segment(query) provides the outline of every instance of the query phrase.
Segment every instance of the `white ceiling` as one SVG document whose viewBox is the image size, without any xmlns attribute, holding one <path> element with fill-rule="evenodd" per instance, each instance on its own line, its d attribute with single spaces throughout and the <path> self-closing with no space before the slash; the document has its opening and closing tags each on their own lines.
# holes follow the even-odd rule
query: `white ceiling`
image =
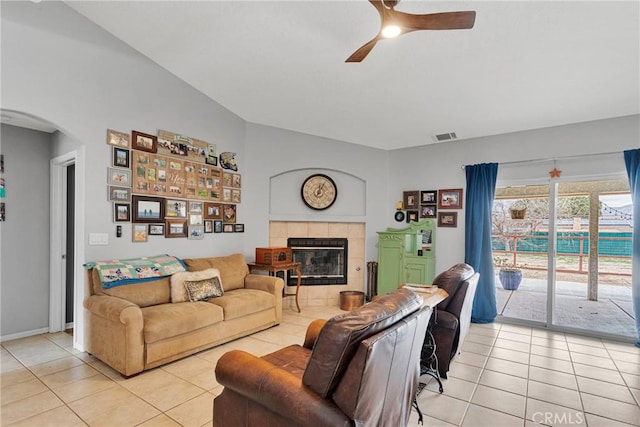
<svg viewBox="0 0 640 427">
<path fill-rule="evenodd" d="M 640 10 L 639 1 L 402 1 L 396 9 L 411 13 L 427 13 L 460 10 L 477 10 L 475 27 L 470 30 L 412 32 L 393 40 L 382 40 L 362 63 L 343 62 L 353 51 L 375 36 L 379 29 L 379 13 L 365 0 L 337 1 L 67 1 L 68 5 L 247 121 L 384 149 L 393 149 L 434 143 L 433 135 L 454 131 L 462 139 L 567 124 L 640 113 Z"/>
</svg>

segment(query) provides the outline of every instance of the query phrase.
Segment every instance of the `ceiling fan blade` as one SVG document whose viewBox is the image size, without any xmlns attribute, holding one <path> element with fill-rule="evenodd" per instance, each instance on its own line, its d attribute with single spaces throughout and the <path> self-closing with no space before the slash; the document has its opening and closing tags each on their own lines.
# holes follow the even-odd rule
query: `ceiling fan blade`
<svg viewBox="0 0 640 427">
<path fill-rule="evenodd" d="M 401 25 L 410 31 L 421 30 L 442 30 L 465 29 L 473 28 L 475 22 L 476 12 L 472 11 L 449 12 L 417 15 L 394 11 L 394 18 L 401 22 Z"/>
<path fill-rule="evenodd" d="M 373 48 L 377 42 L 380 38 L 380 34 L 373 39 L 368 42 L 358 49 L 348 58 L 347 58 L 345 62 L 361 62 L 369 53 Z"/>
</svg>

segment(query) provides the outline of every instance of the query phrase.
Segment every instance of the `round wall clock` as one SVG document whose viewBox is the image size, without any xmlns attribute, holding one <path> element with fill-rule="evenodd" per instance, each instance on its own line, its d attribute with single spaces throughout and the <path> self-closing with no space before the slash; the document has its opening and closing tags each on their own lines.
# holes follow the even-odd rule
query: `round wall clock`
<svg viewBox="0 0 640 427">
<path fill-rule="evenodd" d="M 328 208 L 335 202 L 337 195 L 337 188 L 335 183 L 329 176 L 322 174 L 315 174 L 306 178 L 301 188 L 301 196 L 305 204 L 309 207 L 316 210 L 323 210 Z"/>
</svg>

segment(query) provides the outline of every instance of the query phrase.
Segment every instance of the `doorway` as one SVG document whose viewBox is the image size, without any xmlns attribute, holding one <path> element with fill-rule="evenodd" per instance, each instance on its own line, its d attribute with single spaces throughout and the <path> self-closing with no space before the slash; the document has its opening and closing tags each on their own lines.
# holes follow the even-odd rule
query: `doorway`
<svg viewBox="0 0 640 427">
<path fill-rule="evenodd" d="M 84 351 L 83 335 L 84 325 L 82 314 L 82 302 L 84 298 L 84 289 L 80 280 L 83 276 L 82 260 L 84 256 L 83 236 L 84 232 L 84 169 L 83 165 L 84 146 L 76 150 L 54 158 L 50 163 L 51 178 L 50 183 L 51 204 L 50 211 L 50 293 L 49 332 L 61 332 L 73 326 L 73 341 L 75 349 Z"/>
<path fill-rule="evenodd" d="M 631 290 L 631 240 L 632 208 L 627 179 L 552 183 L 548 185 L 527 185 L 497 189 L 493 215 L 493 254 L 495 263 L 497 306 L 500 317 L 504 320 L 538 325 L 580 333 L 627 339 L 635 335 Z M 522 278 L 520 285 L 505 287 L 501 270 L 519 270 Z"/>
<path fill-rule="evenodd" d="M 65 257 L 65 330 L 70 331 L 73 335 L 74 311 L 74 292 L 75 286 L 73 273 L 75 261 L 74 252 L 75 232 L 75 162 L 66 166 L 66 189 L 65 196 L 66 200 L 65 207 L 65 233 L 66 237 L 64 259 Z"/>
</svg>

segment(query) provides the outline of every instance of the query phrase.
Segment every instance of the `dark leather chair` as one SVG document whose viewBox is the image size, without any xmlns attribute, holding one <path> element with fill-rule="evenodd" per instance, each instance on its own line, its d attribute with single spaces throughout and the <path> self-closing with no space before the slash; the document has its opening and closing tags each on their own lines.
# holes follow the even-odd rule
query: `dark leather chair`
<svg viewBox="0 0 640 427">
<path fill-rule="evenodd" d="M 443 378 L 447 378 L 450 363 L 458 351 L 470 327 L 472 307 L 479 276 L 469 264 L 460 263 L 441 273 L 434 279 L 433 284 L 446 291 L 450 295 L 437 305 L 434 317 L 434 323 L 432 331 L 435 340 L 439 374 Z"/>
<path fill-rule="evenodd" d="M 293 426 L 398 426 L 407 424 L 418 384 L 420 352 L 432 309 L 422 305 L 422 297 L 409 290 L 399 289 L 353 311 L 334 317 L 328 321 L 316 320 L 308 328 L 303 346 L 292 345 L 260 358 L 239 350 L 228 351 L 218 362 L 215 371 L 217 380 L 224 388 L 221 394 L 214 399 L 213 425 L 217 427 L 253 426 L 270 427 Z"/>
</svg>

